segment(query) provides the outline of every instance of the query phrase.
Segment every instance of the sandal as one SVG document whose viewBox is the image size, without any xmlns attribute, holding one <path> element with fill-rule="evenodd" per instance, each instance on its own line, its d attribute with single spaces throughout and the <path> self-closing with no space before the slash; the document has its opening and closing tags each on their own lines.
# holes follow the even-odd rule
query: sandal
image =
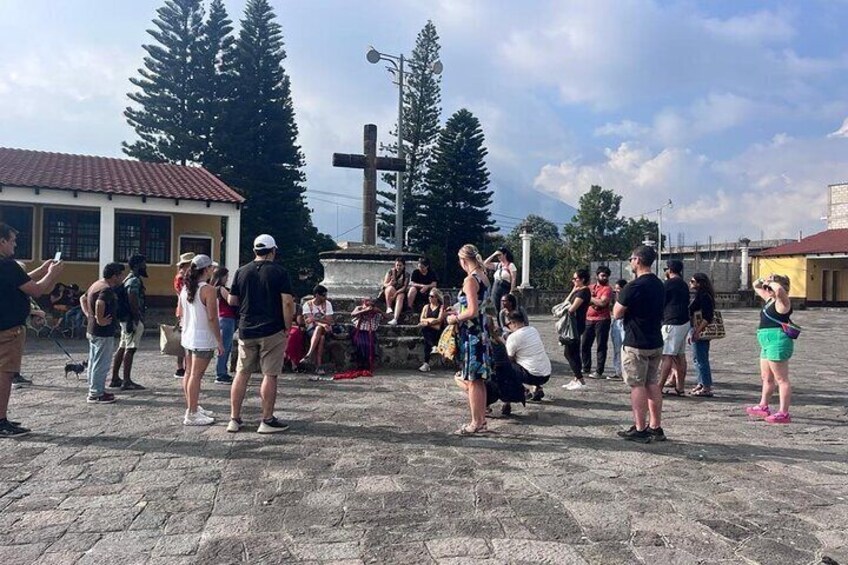
<svg viewBox="0 0 848 565">
<path fill-rule="evenodd" d="M 690 394 L 693 395 L 699 392 L 704 388 L 703 385 L 699 384 L 692 389 L 691 388 Z"/>
<path fill-rule="evenodd" d="M 667 388 L 662 391 L 663 396 L 671 396 L 684 397 L 686 393 L 685 394 L 685 390 L 678 389 L 674 388 Z"/>
<path fill-rule="evenodd" d="M 712 391 L 703 387 L 701 387 L 701 388 L 690 393 L 692 396 L 701 397 L 713 397 L 714 395 Z"/>
<path fill-rule="evenodd" d="M 454 432 L 455 435 L 464 436 L 469 436 L 479 434 L 491 433 L 487 428 L 486 424 L 484 423 L 478 426 L 475 426 L 471 424 L 466 424 Z"/>
</svg>

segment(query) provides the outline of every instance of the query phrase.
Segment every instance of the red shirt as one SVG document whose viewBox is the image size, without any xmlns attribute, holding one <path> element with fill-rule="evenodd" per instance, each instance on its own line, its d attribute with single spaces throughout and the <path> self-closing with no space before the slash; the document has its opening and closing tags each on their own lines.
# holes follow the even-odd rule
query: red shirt
<svg viewBox="0 0 848 565">
<path fill-rule="evenodd" d="M 612 289 L 610 285 L 602 285 L 595 283 L 588 286 L 593 299 L 607 299 L 608 303 L 606 307 L 598 307 L 594 305 L 590 305 L 586 317 L 587 321 L 600 321 L 610 319 L 613 303 L 612 299 L 613 295 Z"/>
</svg>

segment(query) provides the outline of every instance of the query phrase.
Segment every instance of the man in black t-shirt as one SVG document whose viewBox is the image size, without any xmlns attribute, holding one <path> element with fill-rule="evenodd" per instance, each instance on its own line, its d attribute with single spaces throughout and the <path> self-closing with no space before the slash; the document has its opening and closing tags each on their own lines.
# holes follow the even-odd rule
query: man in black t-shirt
<svg viewBox="0 0 848 565">
<path fill-rule="evenodd" d="M 415 312 L 419 311 L 423 304 L 427 299 L 431 290 L 437 288 L 438 284 L 438 279 L 435 273 L 431 268 L 429 259 L 425 257 L 421 257 L 418 262 L 418 268 L 413 271 L 411 275 L 411 280 L 407 296 L 407 302 L 409 309 Z"/>
<path fill-rule="evenodd" d="M 685 377 L 687 368 L 685 351 L 687 340 L 691 326 L 688 312 L 689 298 L 689 290 L 688 286 L 682 277 L 683 269 L 683 262 L 673 259 L 667 262 L 665 270 L 666 278 L 665 285 L 665 302 L 663 319 L 662 334 L 664 340 L 660 373 L 660 389 L 664 387 L 673 369 L 675 372 L 673 385 L 678 396 L 682 396 L 684 392 Z"/>
<path fill-rule="evenodd" d="M 622 366 L 624 382 L 630 386 L 634 424 L 629 430 L 618 433 L 627 440 L 649 443 L 653 440 L 661 441 L 665 439 L 661 424 L 661 394 L 658 371 L 662 354 L 663 340 L 661 330 L 665 300 L 665 290 L 663 284 L 651 270 L 651 266 L 657 257 L 653 247 L 639 246 L 632 252 L 629 261 L 636 278 L 625 286 L 619 296 L 613 312 L 614 318 L 624 320 L 625 334 L 622 351 Z"/>
<path fill-rule="evenodd" d="M 227 432 L 237 432 L 242 428 L 241 410 L 249 379 L 252 373 L 261 372 L 263 376 L 261 388 L 262 418 L 258 429 L 258 433 L 273 433 L 285 431 L 289 427 L 273 415 L 277 391 L 277 376 L 282 372 L 287 330 L 291 325 L 295 310 L 290 280 L 287 271 L 280 265 L 274 262 L 277 255 L 277 247 L 273 237 L 263 233 L 254 240 L 255 261 L 239 268 L 234 277 L 229 294 L 228 301 L 231 306 L 237 306 L 239 314 L 239 349 L 237 373 L 231 388 L 231 418 L 227 428 Z"/>
<path fill-rule="evenodd" d="M 87 402 L 91 404 L 109 404 L 115 402 L 115 396 L 105 391 L 106 380 L 110 370 L 112 358 L 115 353 L 115 335 L 119 330 L 119 322 L 117 318 L 117 298 L 114 288 L 122 284 L 124 267 L 121 263 L 109 263 L 104 268 L 101 278 L 90 286 L 79 302 L 88 321 L 86 334 L 90 344 L 88 373 L 89 387 Z"/>
<path fill-rule="evenodd" d="M 20 372 L 26 336 L 26 322 L 31 310 L 30 297 L 37 298 L 51 290 L 64 268 L 63 262 L 45 261 L 39 268 L 27 274 L 14 259 L 18 231 L 0 221 L 0 294 L 3 298 L 3 304 L 0 308 L 0 438 L 23 436 L 31 431 L 20 426 L 20 422 L 14 422 L 7 419 L 7 412 L 13 377 Z"/>
</svg>

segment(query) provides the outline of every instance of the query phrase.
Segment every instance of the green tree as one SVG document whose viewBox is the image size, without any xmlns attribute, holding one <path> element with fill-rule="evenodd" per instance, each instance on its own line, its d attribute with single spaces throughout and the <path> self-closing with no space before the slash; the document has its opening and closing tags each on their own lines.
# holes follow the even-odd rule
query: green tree
<svg viewBox="0 0 848 565">
<path fill-rule="evenodd" d="M 257 233 L 271 233 L 281 245 L 280 261 L 293 273 L 307 267 L 312 274 L 310 280 L 321 277 L 322 270 L 317 255 L 320 251 L 335 248 L 335 244 L 314 227 L 303 197 L 305 176 L 303 172 L 304 158 L 297 140 L 298 131 L 291 97 L 290 82 L 282 63 L 286 56 L 283 44 L 282 31 L 268 0 L 248 0 L 233 56 L 234 84 L 224 117 L 222 147 L 225 165 L 221 170 L 222 178 L 243 193 L 247 199 L 242 215 L 242 259 L 252 258 L 251 243 Z"/>
<path fill-rule="evenodd" d="M 432 66 L 439 58 L 439 37 L 433 21 L 429 21 L 419 33 L 405 75 L 404 106 L 404 148 L 407 170 L 404 175 L 404 191 L 403 215 L 405 227 L 412 228 L 410 235 L 410 247 L 415 247 L 422 242 L 417 220 L 422 204 L 422 194 L 424 190 L 424 177 L 429 164 L 433 147 L 439 135 L 439 121 L 441 113 L 441 77 L 433 72 Z M 379 214 L 378 234 L 386 241 L 394 242 L 396 174 L 385 174 L 382 178 L 390 186 L 390 190 L 380 191 Z M 390 154 L 398 154 L 396 142 L 387 149 Z M 391 135 L 397 136 L 397 123 Z"/>
<path fill-rule="evenodd" d="M 226 106 L 231 99 L 234 87 L 233 76 L 233 52 L 235 41 L 232 24 L 222 0 L 212 0 L 209 7 L 209 13 L 203 27 L 199 48 L 198 78 L 197 82 L 201 106 L 201 125 L 198 132 L 199 139 L 202 143 L 199 156 L 199 162 L 213 172 L 219 171 L 223 166 L 223 158 L 222 137 L 225 133 L 223 122 Z"/>
<path fill-rule="evenodd" d="M 121 147 L 127 155 L 145 161 L 178 163 L 183 165 L 197 161 L 202 149 L 201 114 L 201 97 L 198 90 L 200 40 L 203 24 L 203 11 L 201 0 L 167 0 L 164 6 L 157 10 L 157 18 L 153 20 L 155 28 L 147 31 L 157 42 L 142 47 L 147 52 L 143 67 L 138 70 L 139 77 L 130 77 L 130 82 L 140 90 L 127 94 L 137 107 L 127 107 L 124 112 L 127 121 L 134 129 L 139 139 L 131 143 L 123 142 Z"/>
<path fill-rule="evenodd" d="M 433 160 L 426 175 L 426 193 L 427 205 L 419 216 L 419 226 L 422 249 L 437 260 L 436 265 L 441 271 L 443 280 L 456 285 L 462 278 L 456 259 L 456 253 L 463 244 L 470 243 L 484 249 L 489 235 L 497 230 L 493 223 L 489 209 L 492 202 L 492 192 L 489 188 L 489 174 L 485 162 L 487 151 L 484 145 L 484 135 L 479 121 L 468 109 L 461 109 L 450 118 L 441 132 L 433 153 Z"/>
<path fill-rule="evenodd" d="M 587 265 L 592 261 L 605 261 L 619 258 L 621 254 L 621 233 L 625 225 L 624 220 L 618 216 L 622 197 L 611 190 L 606 190 L 594 184 L 588 192 L 581 196 L 577 212 L 563 230 L 563 236 L 577 264 Z"/>
<path fill-rule="evenodd" d="M 570 278 L 569 270 L 573 268 L 571 258 L 564 244 L 556 224 L 538 215 L 530 214 L 507 235 L 506 244 L 513 252 L 517 263 L 521 266 L 523 259 L 523 252 L 520 234 L 526 229 L 534 235 L 531 241 L 531 285 L 537 288 L 546 289 L 566 288 Z"/>
<path fill-rule="evenodd" d="M 619 257 L 623 259 L 627 255 L 636 247 L 642 244 L 645 239 L 656 241 L 658 230 L 658 223 L 643 217 L 638 219 L 630 218 L 626 218 L 620 237 L 621 243 Z M 665 235 L 662 240 L 665 241 Z"/>
</svg>

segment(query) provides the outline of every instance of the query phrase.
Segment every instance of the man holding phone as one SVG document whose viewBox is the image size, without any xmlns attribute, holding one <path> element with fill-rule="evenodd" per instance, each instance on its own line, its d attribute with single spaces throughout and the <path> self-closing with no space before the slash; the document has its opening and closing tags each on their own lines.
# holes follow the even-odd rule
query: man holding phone
<svg viewBox="0 0 848 565">
<path fill-rule="evenodd" d="M 9 437 L 17 437 L 27 434 L 30 430 L 21 426 L 19 422 L 7 420 L 7 413 L 13 376 L 20 372 L 26 337 L 26 322 L 31 310 L 29 297 L 37 298 L 51 290 L 64 269 L 64 263 L 48 260 L 31 273 L 26 273 L 13 258 L 16 246 L 17 230 L 0 221 L 0 296 L 4 296 L 4 307 L 0 309 L 0 438 Z"/>
</svg>

